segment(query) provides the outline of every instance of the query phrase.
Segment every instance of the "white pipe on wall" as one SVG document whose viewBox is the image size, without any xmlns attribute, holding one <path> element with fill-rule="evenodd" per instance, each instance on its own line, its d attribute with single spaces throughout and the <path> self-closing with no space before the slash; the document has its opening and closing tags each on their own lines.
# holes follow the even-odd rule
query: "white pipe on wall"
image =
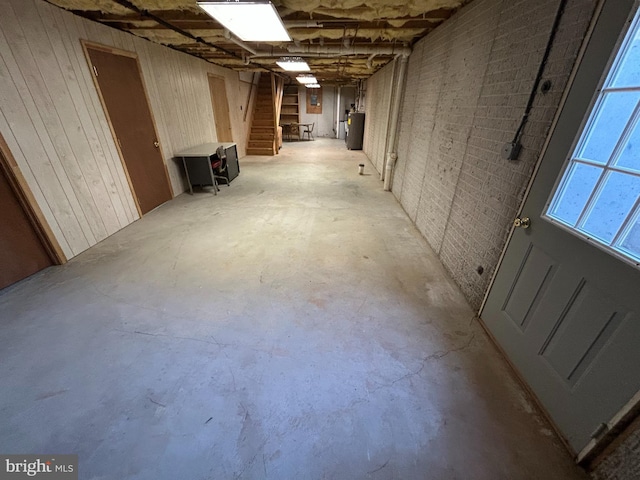
<svg viewBox="0 0 640 480">
<path fill-rule="evenodd" d="M 337 86 L 336 97 L 336 139 L 339 139 L 340 131 L 339 126 L 340 128 L 340 116 L 341 90 L 341 86 Z"/>
<path fill-rule="evenodd" d="M 395 95 L 395 91 L 399 88 L 399 85 L 395 83 L 395 79 L 398 67 L 398 57 L 395 57 L 392 68 L 391 81 L 389 87 L 390 94 L 389 95 L 389 99 L 387 107 L 388 116 L 387 121 L 387 131 L 385 136 L 385 140 L 383 164 L 380 173 L 380 179 L 382 182 L 386 178 L 387 154 L 389 147 L 388 140 L 389 142 L 389 128 L 392 121 L 392 116 L 393 100 Z"/>
<path fill-rule="evenodd" d="M 384 174 L 384 187 L 383 187 L 385 191 L 390 191 L 390 180 L 387 181 L 387 179 L 390 179 L 393 171 L 393 168 L 397 159 L 397 153 L 388 153 L 385 161 L 385 165 L 383 170 Z"/>
<path fill-rule="evenodd" d="M 398 78 L 395 91 L 391 121 L 388 131 L 387 146 L 388 151 L 387 162 L 385 167 L 384 190 L 391 191 L 391 181 L 394 167 L 397 159 L 397 155 L 395 151 L 396 145 L 397 127 L 401 101 L 404 88 L 404 83 L 408 60 L 408 56 L 401 56 Z"/>
</svg>

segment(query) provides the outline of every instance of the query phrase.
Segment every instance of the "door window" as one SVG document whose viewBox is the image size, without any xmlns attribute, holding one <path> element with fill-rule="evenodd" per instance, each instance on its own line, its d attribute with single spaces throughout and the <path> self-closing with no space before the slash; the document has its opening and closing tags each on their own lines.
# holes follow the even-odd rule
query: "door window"
<svg viewBox="0 0 640 480">
<path fill-rule="evenodd" d="M 635 17 L 617 52 L 604 82 L 558 184 L 552 194 L 544 217 L 584 239 L 592 242 L 618 257 L 640 266 L 640 16 L 637 11 Z"/>
</svg>

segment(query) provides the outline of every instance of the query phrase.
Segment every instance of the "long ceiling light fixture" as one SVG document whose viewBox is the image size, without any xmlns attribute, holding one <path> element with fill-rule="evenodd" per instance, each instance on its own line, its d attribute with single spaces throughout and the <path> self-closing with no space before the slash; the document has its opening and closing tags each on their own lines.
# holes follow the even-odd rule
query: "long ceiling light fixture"
<svg viewBox="0 0 640 480">
<path fill-rule="evenodd" d="M 304 85 L 309 84 L 316 84 L 317 80 L 315 76 L 311 74 L 303 74 L 297 76 L 296 79 L 298 82 Z"/>
<path fill-rule="evenodd" d="M 308 84 L 304 85 L 308 88 L 313 89 L 321 88 L 321 87 L 318 83 L 314 83 L 312 84 Z"/>
<path fill-rule="evenodd" d="M 274 5 L 269 0 L 261 1 L 229 0 L 231 1 L 197 1 L 199 7 L 243 41 L 266 42 L 290 42 L 291 39 Z"/>
<path fill-rule="evenodd" d="M 281 57 L 276 63 L 285 71 L 299 72 L 306 71 L 310 71 L 310 67 L 302 57 Z"/>
</svg>

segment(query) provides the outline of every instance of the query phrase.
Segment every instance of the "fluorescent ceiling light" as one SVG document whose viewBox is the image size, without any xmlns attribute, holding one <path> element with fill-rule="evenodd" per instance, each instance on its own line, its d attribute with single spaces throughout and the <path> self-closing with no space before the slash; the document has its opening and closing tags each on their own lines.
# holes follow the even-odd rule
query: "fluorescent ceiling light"
<svg viewBox="0 0 640 480">
<path fill-rule="evenodd" d="M 305 71 L 310 71 L 308 64 L 300 57 L 282 57 L 276 62 L 283 70 L 288 71 L 296 72 Z"/>
<path fill-rule="evenodd" d="M 310 84 L 304 85 L 308 88 L 314 89 L 318 88 L 322 88 L 321 87 L 318 83 L 312 83 L 314 84 Z"/>
<path fill-rule="evenodd" d="M 292 40 L 287 32 L 277 11 L 270 1 L 202 1 L 197 3 L 199 7 L 243 41 L 266 42 L 288 42 Z"/>
<path fill-rule="evenodd" d="M 316 77 L 310 74 L 306 74 L 308 75 L 298 75 L 296 78 L 297 81 L 302 84 L 317 84 L 317 80 Z"/>
</svg>

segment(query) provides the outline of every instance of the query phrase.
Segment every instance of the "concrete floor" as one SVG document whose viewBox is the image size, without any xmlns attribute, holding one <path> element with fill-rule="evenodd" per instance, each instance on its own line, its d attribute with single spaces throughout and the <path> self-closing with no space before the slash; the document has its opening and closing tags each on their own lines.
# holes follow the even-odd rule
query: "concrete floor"
<svg viewBox="0 0 640 480">
<path fill-rule="evenodd" d="M 61 267 L 51 268 L 0 292 L 0 451 L 4 453 L 78 453 L 81 479 L 529 479 L 586 479 L 535 409 L 477 323 L 469 306 L 394 198 L 385 191 L 363 153 L 346 151 L 343 141 L 321 140 L 286 144 L 278 157 L 245 157 L 240 176 L 216 197 L 209 193 L 184 194 Z M 356 174 L 359 162 L 366 162 L 366 177 Z"/>
</svg>

